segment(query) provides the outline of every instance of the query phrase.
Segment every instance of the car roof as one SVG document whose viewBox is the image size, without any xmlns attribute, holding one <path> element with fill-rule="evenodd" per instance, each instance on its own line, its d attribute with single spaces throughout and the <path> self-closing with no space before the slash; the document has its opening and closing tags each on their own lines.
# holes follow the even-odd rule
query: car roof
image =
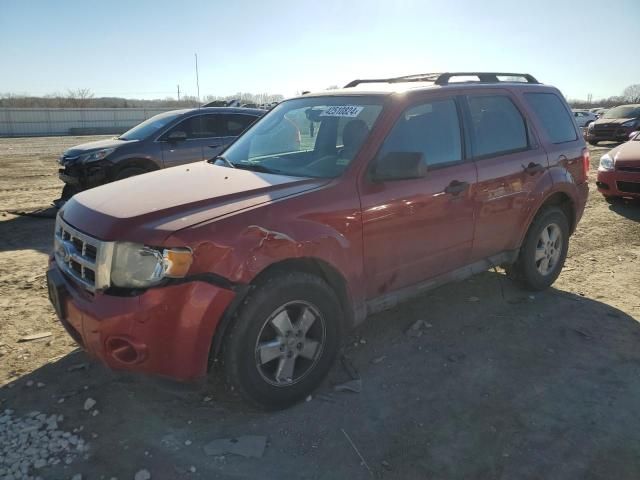
<svg viewBox="0 0 640 480">
<path fill-rule="evenodd" d="M 402 94 L 411 92 L 444 90 L 478 89 L 497 88 L 506 87 L 512 89 L 556 89 L 553 87 L 538 83 L 534 84 L 521 82 L 499 82 L 495 83 L 475 82 L 454 82 L 447 85 L 437 85 L 432 82 L 399 82 L 395 83 L 369 83 L 358 85 L 353 87 L 312 92 L 294 98 L 300 98 L 309 96 L 320 97 L 318 96 L 363 95 L 390 96 L 396 94 Z"/>
<path fill-rule="evenodd" d="M 201 108 L 184 109 L 175 111 L 176 113 L 180 112 L 180 114 L 185 115 L 194 113 L 198 112 L 202 113 L 241 114 L 246 114 L 256 116 L 261 116 L 265 114 L 266 110 L 255 108 L 227 107 L 199 107 Z"/>
<path fill-rule="evenodd" d="M 390 78 L 362 79 L 353 80 L 342 89 L 306 94 L 316 96 L 351 95 L 379 95 L 386 96 L 394 94 L 443 88 L 455 90 L 465 89 L 506 87 L 511 88 L 528 88 L 532 86 L 541 87 L 540 81 L 527 73 L 487 72 L 445 72 L 443 73 L 422 73 Z"/>
</svg>

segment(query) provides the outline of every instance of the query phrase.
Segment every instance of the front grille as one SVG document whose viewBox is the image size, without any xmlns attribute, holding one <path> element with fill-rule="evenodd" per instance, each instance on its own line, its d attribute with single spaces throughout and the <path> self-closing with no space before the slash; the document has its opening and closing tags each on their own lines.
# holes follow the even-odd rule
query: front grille
<svg viewBox="0 0 640 480">
<path fill-rule="evenodd" d="M 633 193 L 640 194 L 640 183 L 632 182 L 617 181 L 616 183 L 619 191 L 629 193 Z"/>
<path fill-rule="evenodd" d="M 592 132 L 594 135 L 602 137 L 609 137 L 624 136 L 626 131 L 617 124 L 607 124 L 603 125 L 600 125 L 594 125 Z"/>
<path fill-rule="evenodd" d="M 620 171 L 631 172 L 636 172 L 640 173 L 640 166 L 616 166 L 616 170 Z"/>
<path fill-rule="evenodd" d="M 110 283 L 110 269 L 113 250 L 113 242 L 104 242 L 83 233 L 70 226 L 57 215 L 54 239 L 54 254 L 56 262 L 60 269 L 83 287 L 92 292 L 108 288 Z"/>
</svg>

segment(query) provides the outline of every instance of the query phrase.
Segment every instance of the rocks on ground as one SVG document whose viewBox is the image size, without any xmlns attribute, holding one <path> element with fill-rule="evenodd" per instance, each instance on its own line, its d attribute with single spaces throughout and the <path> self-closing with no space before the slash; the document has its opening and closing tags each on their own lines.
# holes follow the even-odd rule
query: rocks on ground
<svg viewBox="0 0 640 480">
<path fill-rule="evenodd" d="M 49 415 L 36 411 L 31 412 L 22 417 L 15 414 L 13 410 L 6 409 L 0 416 L 0 478 L 12 478 L 16 479 L 31 478 L 37 478 L 38 471 L 48 466 L 56 465 L 62 462 L 67 465 L 71 464 L 77 456 L 88 451 L 89 446 L 80 436 L 60 429 L 59 425 L 64 419 L 62 415 Z"/>
</svg>

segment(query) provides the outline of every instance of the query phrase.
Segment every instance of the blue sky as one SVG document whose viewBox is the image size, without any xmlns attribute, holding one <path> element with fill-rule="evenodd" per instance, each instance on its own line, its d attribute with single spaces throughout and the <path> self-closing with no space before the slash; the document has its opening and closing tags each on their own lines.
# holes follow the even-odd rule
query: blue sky
<svg viewBox="0 0 640 480">
<path fill-rule="evenodd" d="M 458 1 L 396 0 L 306 0 L 144 1 L 0 0 L 0 93 L 44 94 L 88 87 L 97 96 L 121 96 L 133 98 L 159 98 L 175 95 L 177 83 L 184 94 L 196 94 L 193 53 L 198 52 L 201 95 L 230 95 L 238 92 L 294 94 L 302 90 L 315 90 L 346 83 L 353 78 L 391 76 L 423 72 L 473 70 L 530 72 L 543 82 L 557 86 L 570 98 L 602 97 L 620 94 L 625 85 L 640 83 L 640 63 L 637 58 L 640 41 L 640 0 L 537 0 L 533 1 L 463 0 Z"/>
</svg>

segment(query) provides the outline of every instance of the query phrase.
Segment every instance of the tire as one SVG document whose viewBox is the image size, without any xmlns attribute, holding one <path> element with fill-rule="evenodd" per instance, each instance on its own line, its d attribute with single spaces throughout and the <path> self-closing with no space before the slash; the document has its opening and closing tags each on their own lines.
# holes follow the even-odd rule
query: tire
<svg viewBox="0 0 640 480">
<path fill-rule="evenodd" d="M 589 142 L 588 143 L 593 146 L 597 146 L 599 142 L 600 141 L 594 140 L 589 140 Z"/>
<path fill-rule="evenodd" d="M 116 181 L 135 176 L 143 174 L 149 171 L 145 169 L 140 167 L 126 167 L 117 173 L 115 177 L 114 176 L 114 181 Z"/>
<path fill-rule="evenodd" d="M 337 355 L 341 341 L 343 313 L 335 293 L 322 279 L 307 273 L 292 272 L 274 275 L 259 284 L 249 294 L 236 313 L 223 342 L 223 364 L 227 383 L 233 387 L 247 400 L 255 405 L 270 410 L 285 408 L 305 398 L 319 385 L 328 372 Z M 309 320 L 307 334 L 300 334 L 305 327 L 301 326 L 303 319 Z M 289 368 L 293 360 L 293 371 Z"/>
<path fill-rule="evenodd" d="M 557 207 L 544 207 L 536 216 L 530 226 L 521 248 L 517 261 L 506 269 L 509 276 L 524 287 L 530 290 L 539 291 L 547 288 L 554 283 L 561 271 L 567 255 L 569 234 L 569 223 L 565 212 Z M 545 230 L 550 238 L 546 244 L 543 235 Z M 552 241 L 554 234 L 559 234 L 561 238 Z M 536 260 L 536 256 L 544 254 L 543 258 Z"/>
<path fill-rule="evenodd" d="M 66 201 L 70 199 L 70 198 L 81 190 L 77 187 L 69 184 L 65 184 L 62 191 L 60 200 Z"/>
<path fill-rule="evenodd" d="M 616 204 L 620 202 L 621 201 L 621 197 L 613 196 L 604 196 L 606 202 L 610 204 Z"/>
</svg>

